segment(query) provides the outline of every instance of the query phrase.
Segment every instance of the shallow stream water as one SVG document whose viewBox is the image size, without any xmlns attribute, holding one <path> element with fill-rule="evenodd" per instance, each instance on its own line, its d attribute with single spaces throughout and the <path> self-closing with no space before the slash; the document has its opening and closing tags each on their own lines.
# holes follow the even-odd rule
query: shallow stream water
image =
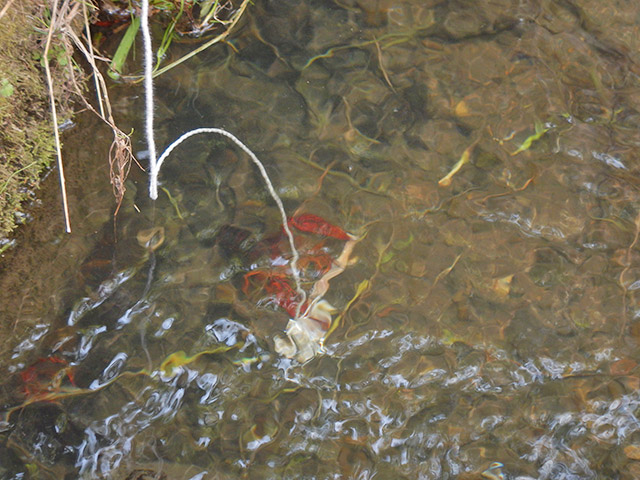
<svg viewBox="0 0 640 480">
<path fill-rule="evenodd" d="M 249 479 L 615 479 L 640 478 L 640 303 L 640 206 L 640 4 L 632 0 L 306 1 L 257 1 L 228 45 L 217 46 L 156 79 L 157 142 L 165 146 L 189 128 L 220 126 L 239 136 L 262 159 L 288 214 L 312 213 L 359 239 L 343 272 L 332 278 L 324 299 L 336 309 L 322 352 L 304 364 L 276 353 L 274 343 L 290 319 L 282 300 L 283 268 L 291 259 L 276 207 L 250 159 L 226 139 L 201 134 L 180 146 L 162 168 L 159 200 L 149 202 L 144 172 L 133 169 L 115 226 L 104 159 L 111 139 L 94 121 L 81 122 L 65 141 L 72 167 L 73 235 L 64 236 L 42 208 L 4 261 L 1 288 L 3 343 L 0 347 L 0 478 Z M 345 241 L 322 233 L 294 231 L 307 292 L 318 282 L 318 268 L 339 258 Z M 113 86 L 115 114 L 141 132 L 141 90 L 134 86 Z M 176 43 L 169 54 L 176 58 L 193 47 Z M 134 134 L 137 152 L 145 149 L 140 133 Z"/>
</svg>

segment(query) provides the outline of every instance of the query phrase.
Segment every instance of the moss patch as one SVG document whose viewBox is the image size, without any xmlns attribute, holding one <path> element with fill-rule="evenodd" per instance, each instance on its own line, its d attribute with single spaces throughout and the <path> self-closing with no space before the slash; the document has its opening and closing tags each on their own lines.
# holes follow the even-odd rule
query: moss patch
<svg viewBox="0 0 640 480">
<path fill-rule="evenodd" d="M 44 171 L 54 159 L 54 141 L 51 122 L 47 88 L 42 63 L 42 54 L 46 38 L 47 18 L 46 0 L 20 0 L 13 3 L 0 20 L 0 230 L 0 239 L 6 237 L 19 221 L 21 208 L 32 198 Z M 57 41 L 52 49 L 52 71 L 55 85 L 65 85 L 66 71 L 63 60 L 58 64 L 56 56 L 61 59 L 62 43 Z M 69 117 L 69 108 L 63 105 L 58 117 L 63 118 Z"/>
</svg>

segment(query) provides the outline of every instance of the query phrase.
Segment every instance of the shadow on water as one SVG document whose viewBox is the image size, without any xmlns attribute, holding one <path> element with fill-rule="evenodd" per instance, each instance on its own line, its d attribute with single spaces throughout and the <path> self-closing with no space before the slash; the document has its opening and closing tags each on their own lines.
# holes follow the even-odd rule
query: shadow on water
<svg viewBox="0 0 640 480">
<path fill-rule="evenodd" d="M 110 140 L 85 142 L 91 123 L 71 134 L 66 146 L 76 167 L 75 232 L 71 237 L 29 226 L 2 275 L 3 326 L 0 443 L 0 478 L 204 479 L 209 478 L 631 479 L 640 477 L 639 265 L 640 25 L 640 8 L 633 2 L 527 0 L 287 2 L 257 1 L 231 45 L 214 49 L 157 79 L 157 141 L 164 146 L 191 127 L 218 126 L 238 134 L 264 161 L 289 214 L 306 211 L 360 237 L 349 266 L 333 280 L 324 298 L 339 311 L 323 353 L 303 365 L 275 353 L 274 340 L 288 324 L 281 269 L 289 257 L 278 213 L 252 163 L 228 141 L 205 136 L 185 142 L 162 168 L 160 197 L 153 206 L 147 198 L 144 174 L 134 172 L 118 221 L 115 243 L 104 166 L 95 167 Z M 318 271 L 340 255 L 341 239 L 297 231 L 296 239 L 305 253 L 305 287 L 310 288 Z M 140 91 L 122 87 L 116 109 L 135 126 L 139 125 Z"/>
</svg>

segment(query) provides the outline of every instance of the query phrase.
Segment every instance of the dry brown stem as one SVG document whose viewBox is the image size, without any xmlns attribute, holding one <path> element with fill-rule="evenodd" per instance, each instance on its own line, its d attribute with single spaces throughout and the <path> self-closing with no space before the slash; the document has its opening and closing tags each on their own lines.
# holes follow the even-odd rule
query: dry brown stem
<svg viewBox="0 0 640 480">
<path fill-rule="evenodd" d="M 52 77 L 48 57 L 54 30 L 59 19 L 58 12 L 58 0 L 54 0 L 51 15 L 51 21 L 44 50 L 44 64 L 49 94 L 50 104 L 54 134 L 57 162 L 62 200 L 65 225 L 65 231 L 71 234 L 71 229 L 65 180 L 57 116 L 56 103 L 54 94 Z M 68 6 L 66 1 L 64 6 Z"/>
<path fill-rule="evenodd" d="M 117 215 L 123 200 L 126 190 L 125 183 L 131 167 L 131 163 L 135 160 L 131 147 L 130 137 L 118 128 L 113 118 L 111 105 L 106 84 L 103 76 L 97 66 L 96 61 L 87 28 L 87 36 L 84 40 L 79 38 L 73 29 L 65 28 L 64 33 L 84 56 L 91 68 L 96 88 L 100 112 L 95 109 L 82 93 L 74 78 L 74 83 L 76 91 L 82 102 L 111 128 L 114 138 L 109 153 L 110 179 L 117 205 L 114 217 Z M 85 25 L 89 25 L 85 8 L 84 15 Z"/>
<path fill-rule="evenodd" d="M 624 268 L 621 272 L 619 278 L 619 284 L 623 290 L 622 307 L 622 325 L 620 331 L 620 336 L 622 337 L 626 330 L 628 313 L 627 315 L 627 298 L 629 289 L 625 283 L 625 275 L 631 267 L 632 257 L 632 251 L 640 238 L 640 211 L 635 218 L 635 232 L 633 240 L 627 249 Z"/>
<path fill-rule="evenodd" d="M 374 42 L 376 47 L 378 59 L 379 66 L 385 80 L 393 92 L 396 93 L 396 89 L 395 89 L 385 68 L 383 63 L 382 52 L 379 42 L 374 37 Z"/>
<path fill-rule="evenodd" d="M 2 9 L 1 11 L 0 9 L 0 19 L 4 16 L 15 0 L 8 0 L 7 2 Z"/>
</svg>

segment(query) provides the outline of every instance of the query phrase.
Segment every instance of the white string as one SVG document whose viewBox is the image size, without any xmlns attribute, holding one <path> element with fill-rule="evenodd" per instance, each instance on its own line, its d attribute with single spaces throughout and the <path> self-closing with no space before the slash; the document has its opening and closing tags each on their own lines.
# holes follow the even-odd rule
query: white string
<svg viewBox="0 0 640 480">
<path fill-rule="evenodd" d="M 151 179 L 150 191 L 155 191 L 157 197 L 157 176 L 164 161 L 175 148 L 186 139 L 197 134 L 204 133 L 212 133 L 224 136 L 231 140 L 247 154 L 258 168 L 270 194 L 277 206 L 282 219 L 283 227 L 287 236 L 292 254 L 291 266 L 297 292 L 300 297 L 300 301 L 296 308 L 296 319 L 300 317 L 300 311 L 306 300 L 306 293 L 302 288 L 297 264 L 299 259 L 299 254 L 295 246 L 293 235 L 289 227 L 286 213 L 282 201 L 276 192 L 270 179 L 262 163 L 252 151 L 235 136 L 226 130 L 218 128 L 207 128 L 205 127 L 192 130 L 182 135 L 170 145 L 166 149 L 158 159 L 156 165 L 156 170 L 155 175 Z"/>
<path fill-rule="evenodd" d="M 149 162 L 150 178 L 149 195 L 153 200 L 157 199 L 157 177 L 159 168 L 156 159 L 156 147 L 154 137 L 154 110 L 152 70 L 153 68 L 153 59 L 152 46 L 148 20 L 149 12 L 149 0 L 142 0 L 141 23 L 141 30 L 143 39 L 144 57 L 144 80 L 145 102 L 145 132 L 149 154 Z"/>
<path fill-rule="evenodd" d="M 296 308 L 296 319 L 300 317 L 300 311 L 306 300 L 306 293 L 302 288 L 297 264 L 299 259 L 299 254 L 295 246 L 293 236 L 288 224 L 287 216 L 280 198 L 277 194 L 263 165 L 254 153 L 235 136 L 223 129 L 217 128 L 201 128 L 192 130 L 184 134 L 175 141 L 156 160 L 156 148 L 154 138 L 154 121 L 152 67 L 153 59 L 151 39 L 148 22 L 149 10 L 149 0 L 142 0 L 141 23 L 144 51 L 144 79 L 145 101 L 145 131 L 149 153 L 150 177 L 149 182 L 149 194 L 151 199 L 156 200 L 158 195 L 157 190 L 158 182 L 157 178 L 162 164 L 171 152 L 182 142 L 192 136 L 201 133 L 211 133 L 223 135 L 231 140 L 247 154 L 258 168 L 270 194 L 276 203 L 283 222 L 283 227 L 287 236 L 292 254 L 291 268 L 300 301 Z"/>
</svg>

